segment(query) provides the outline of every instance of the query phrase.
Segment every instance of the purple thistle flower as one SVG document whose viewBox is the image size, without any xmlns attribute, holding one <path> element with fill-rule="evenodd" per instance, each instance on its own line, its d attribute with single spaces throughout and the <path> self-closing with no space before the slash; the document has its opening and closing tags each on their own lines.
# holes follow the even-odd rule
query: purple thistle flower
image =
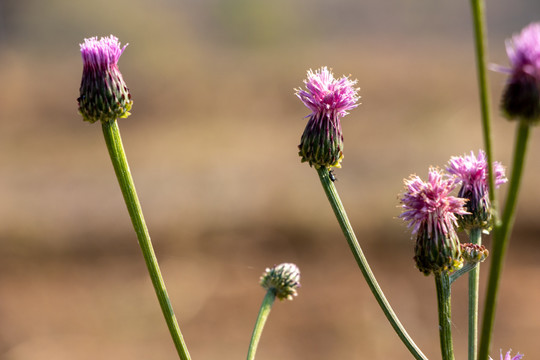
<svg viewBox="0 0 540 360">
<path fill-rule="evenodd" d="M 540 120 L 540 23 L 532 23 L 525 28 L 518 34 L 506 41 L 506 49 L 511 65 L 511 69 L 497 68 L 499 70 L 510 74 L 501 101 L 501 107 L 506 116 L 510 119 L 518 118 L 533 123 Z"/>
<path fill-rule="evenodd" d="M 327 67 L 323 67 L 316 71 L 309 70 L 307 80 L 305 80 L 306 90 L 296 89 L 296 94 L 301 100 L 312 112 L 309 116 L 309 120 L 303 133 L 299 147 L 299 154 L 302 158 L 302 162 L 308 162 L 318 168 L 322 166 L 328 167 L 341 167 L 341 161 L 343 157 L 343 138 L 340 119 L 349 113 L 348 111 L 358 106 L 359 97 L 357 93 L 359 89 L 354 87 L 357 81 L 344 76 L 336 80 Z"/>
<path fill-rule="evenodd" d="M 131 96 L 120 72 L 117 63 L 127 44 L 121 48 L 118 39 L 112 35 L 108 37 L 103 37 L 99 40 L 95 37 L 87 39 L 80 46 L 81 53 L 83 61 L 83 71 L 80 89 L 80 97 L 78 98 L 79 110 L 84 120 L 93 123 L 99 120 L 103 122 L 112 121 L 118 118 L 124 118 L 130 115 L 129 111 L 132 106 Z"/>
<path fill-rule="evenodd" d="M 404 181 L 406 191 L 402 196 L 401 201 L 404 211 L 399 217 L 408 223 L 408 227 L 412 229 L 412 235 L 416 236 L 415 257 L 416 264 L 419 270 L 427 275 L 432 272 L 451 271 L 459 268 L 462 263 L 460 245 L 455 229 L 457 222 L 457 215 L 462 215 L 467 213 L 464 207 L 466 200 L 449 195 L 456 185 L 453 179 L 445 176 L 440 170 L 430 168 L 427 182 L 422 181 L 418 176 L 414 175 Z"/>
<path fill-rule="evenodd" d="M 461 183 L 461 188 L 457 196 L 468 200 L 466 207 L 469 214 L 458 216 L 460 226 L 465 229 L 480 228 L 489 231 L 491 227 L 490 221 L 491 217 L 491 208 L 487 181 L 488 175 L 487 160 L 484 151 L 479 150 L 477 158 L 471 150 L 470 156 L 465 155 L 461 157 L 452 156 L 448 163 L 447 170 L 450 174 L 454 175 L 457 183 Z M 505 168 L 498 162 L 493 162 L 494 181 L 496 188 L 508 181 L 505 175 Z"/>
<path fill-rule="evenodd" d="M 503 358 L 502 350 L 501 349 L 500 358 L 502 360 L 520 360 L 522 359 L 524 355 L 519 353 L 516 356 L 512 357 L 511 354 L 511 350 L 509 350 Z M 494 360 L 490 357 L 489 358 L 490 360 Z"/>
</svg>

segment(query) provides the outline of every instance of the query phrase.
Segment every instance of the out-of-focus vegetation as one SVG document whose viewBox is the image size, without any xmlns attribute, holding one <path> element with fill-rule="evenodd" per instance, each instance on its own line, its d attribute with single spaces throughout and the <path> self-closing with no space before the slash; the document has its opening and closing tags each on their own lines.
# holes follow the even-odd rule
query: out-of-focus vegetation
<svg viewBox="0 0 540 360">
<path fill-rule="evenodd" d="M 78 45 L 86 37 L 114 34 L 129 45 L 118 63 L 134 99 L 133 116 L 119 122 L 135 182 L 181 327 L 194 359 L 235 359 L 244 357 L 263 292 L 256 283 L 264 268 L 275 263 L 296 262 L 302 271 L 302 287 L 295 302 L 275 306 L 258 351 L 258 359 L 407 358 L 408 352 L 392 332 L 367 289 L 333 217 L 314 170 L 300 163 L 296 148 L 309 111 L 295 98 L 293 88 L 301 86 L 307 69 L 325 65 L 359 80 L 363 104 L 344 119 L 345 157 L 336 182 L 358 236 L 392 305 L 422 349 L 431 357 L 438 357 L 437 319 L 432 281 L 413 268 L 410 234 L 398 218 L 397 196 L 410 172 L 425 176 L 430 165 L 444 166 L 449 157 L 482 148 L 468 2 L 358 1 L 250 1 L 246 0 L 70 1 L 0 1 L 0 341 L 0 358 L 8 360 L 31 359 L 174 359 L 175 353 L 150 284 L 98 126 L 84 123 L 76 110 L 82 65 Z M 540 277 L 537 212 L 540 195 L 540 144 L 534 131 L 515 231 L 505 272 L 492 354 L 511 348 L 532 358 L 539 356 L 540 312 L 535 308 Z M 496 1 L 488 2 L 490 61 L 505 65 L 504 39 L 538 17 L 540 6 L 536 1 Z M 509 164 L 514 125 L 498 117 L 496 107 L 504 76 L 492 73 L 495 153 L 504 164 Z M 456 354 L 464 358 L 466 337 L 465 285 L 458 283 L 454 289 Z"/>
</svg>

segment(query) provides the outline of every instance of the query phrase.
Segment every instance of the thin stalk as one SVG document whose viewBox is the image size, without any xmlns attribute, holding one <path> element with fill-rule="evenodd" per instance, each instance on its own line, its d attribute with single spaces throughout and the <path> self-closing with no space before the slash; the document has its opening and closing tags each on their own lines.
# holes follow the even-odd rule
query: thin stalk
<svg viewBox="0 0 540 360">
<path fill-rule="evenodd" d="M 515 212 L 521 180 L 526 154 L 528 141 L 530 133 L 530 127 L 525 121 L 519 121 L 519 125 L 517 131 L 511 175 L 509 181 L 508 193 L 504 210 L 500 225 L 494 227 L 494 232 L 493 247 L 490 256 L 491 262 L 486 293 L 485 307 L 483 319 L 479 353 L 479 360 L 487 360 L 488 358 L 497 302 L 498 291 L 503 264 L 508 246 L 509 242 L 509 236 L 511 232 L 515 218 Z"/>
<path fill-rule="evenodd" d="M 489 88 L 487 72 L 486 50 L 487 48 L 485 10 L 485 5 L 483 0 L 471 0 L 472 15 L 474 32 L 478 84 L 481 110 L 483 137 L 488 167 L 488 180 L 489 196 L 495 223 L 498 223 L 496 196 L 494 182 L 493 157 L 491 137 L 490 107 L 489 94 Z"/>
<path fill-rule="evenodd" d="M 427 360 L 427 358 L 416 345 L 402 325 L 385 297 L 372 272 L 354 233 L 334 184 L 329 177 L 329 172 L 327 168 L 322 167 L 317 170 L 322 185 L 340 226 L 356 261 L 370 289 L 385 315 L 399 337 L 415 358 L 419 359 Z"/>
<path fill-rule="evenodd" d="M 269 289 L 266 294 L 261 305 L 254 329 L 252 335 L 247 356 L 247 360 L 254 360 L 258 346 L 262 333 L 264 327 L 269 315 L 276 296 L 274 290 Z"/>
<path fill-rule="evenodd" d="M 450 285 L 454 282 L 460 277 L 465 274 L 469 272 L 473 269 L 477 267 L 479 263 L 468 263 L 466 262 L 461 268 L 452 272 L 449 277 L 450 277 Z"/>
<path fill-rule="evenodd" d="M 480 263 L 469 272 L 469 302 L 468 347 L 468 360 L 477 360 L 478 340 L 478 311 L 479 289 L 479 281 Z M 470 229 L 469 238 L 471 243 L 474 244 L 481 245 L 482 239 L 482 230 L 479 228 Z"/>
<path fill-rule="evenodd" d="M 439 330 L 442 360 L 454 360 L 451 324 L 451 289 L 449 280 L 449 276 L 447 272 L 442 272 L 438 273 L 434 273 L 437 293 L 437 298 L 439 318 Z"/>
<path fill-rule="evenodd" d="M 135 231 L 150 275 L 151 280 L 168 327 L 179 356 L 181 360 L 189 360 L 190 356 L 180 330 L 173 310 L 166 289 L 159 267 L 152 245 L 150 237 L 143 215 L 122 143 L 119 129 L 116 120 L 102 123 L 102 128 L 105 140 L 116 175 Z"/>
</svg>

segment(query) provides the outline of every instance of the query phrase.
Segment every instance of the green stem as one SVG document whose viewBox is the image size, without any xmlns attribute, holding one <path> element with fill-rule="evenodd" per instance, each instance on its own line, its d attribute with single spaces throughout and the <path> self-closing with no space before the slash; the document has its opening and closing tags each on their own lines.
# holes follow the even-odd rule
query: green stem
<svg viewBox="0 0 540 360">
<path fill-rule="evenodd" d="M 102 123 L 102 128 L 105 140 L 116 175 L 142 251 L 150 276 L 164 316 L 171 335 L 180 358 L 183 360 L 189 360 L 190 358 L 187 348 L 185 344 L 172 308 L 152 245 L 150 237 L 146 226 L 129 167 L 122 143 L 117 121 Z"/>
<path fill-rule="evenodd" d="M 478 310 L 479 288 L 479 275 L 480 267 L 478 263 L 469 273 L 469 319 L 468 350 L 468 360 L 477 360 L 478 336 Z M 471 243 L 474 244 L 481 245 L 482 239 L 482 230 L 479 228 L 475 228 L 470 230 L 469 238 Z"/>
<path fill-rule="evenodd" d="M 529 126 L 525 121 L 520 121 L 517 131 L 512 169 L 506 203 L 500 225 L 494 227 L 493 236 L 493 246 L 490 256 L 491 262 L 486 293 L 485 308 L 483 319 L 479 353 L 479 359 L 484 360 L 488 359 L 496 308 L 498 291 L 503 264 L 508 246 L 510 233 L 512 229 L 515 217 L 515 212 L 526 153 L 530 130 Z"/>
<path fill-rule="evenodd" d="M 493 160 L 491 138 L 490 110 L 489 91 L 489 87 L 487 73 L 487 64 L 485 55 L 487 46 L 486 34 L 485 5 L 483 0 L 471 0 L 476 56 L 477 73 L 481 108 L 483 137 L 488 167 L 488 181 L 489 195 L 495 222 L 497 222 L 496 196 L 494 182 Z"/>
<path fill-rule="evenodd" d="M 463 275 L 469 272 L 475 268 L 480 264 L 478 263 L 469 263 L 465 262 L 465 264 L 459 269 L 452 272 L 449 277 L 450 279 L 450 284 L 451 284 Z"/>
<path fill-rule="evenodd" d="M 322 185 L 333 210 L 350 248 L 363 275 L 370 289 L 388 320 L 402 341 L 416 359 L 420 359 L 427 360 L 427 358 L 420 350 L 403 327 L 384 295 L 377 282 L 372 272 L 355 235 L 333 182 L 329 179 L 329 172 L 327 168 L 322 167 L 317 170 Z"/>
<path fill-rule="evenodd" d="M 439 317 L 439 329 L 442 360 L 454 360 L 451 324 L 451 290 L 448 273 L 443 271 L 444 272 L 434 273 L 436 285 Z"/>
<path fill-rule="evenodd" d="M 267 320 L 269 315 L 276 296 L 274 290 L 269 289 L 266 294 L 261 305 L 254 329 L 252 335 L 247 357 L 247 360 L 254 360 L 260 338 L 265 324 Z"/>
</svg>

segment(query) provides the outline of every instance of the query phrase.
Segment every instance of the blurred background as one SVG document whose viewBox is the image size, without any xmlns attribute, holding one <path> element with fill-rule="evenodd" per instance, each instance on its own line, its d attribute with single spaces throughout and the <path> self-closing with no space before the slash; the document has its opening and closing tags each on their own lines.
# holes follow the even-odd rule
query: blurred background
<svg viewBox="0 0 540 360">
<path fill-rule="evenodd" d="M 368 290 L 334 218 L 314 169 L 300 162 L 296 149 L 309 112 L 294 95 L 294 88 L 302 86 L 308 69 L 329 66 L 337 76 L 348 75 L 359 80 L 362 104 L 343 120 L 345 151 L 343 168 L 335 171 L 341 197 L 379 282 L 404 325 L 429 358 L 440 358 L 434 283 L 413 267 L 413 240 L 399 216 L 398 196 L 411 172 L 425 178 L 429 166 L 444 166 L 450 157 L 482 148 L 470 11 L 468 1 L 286 0 L 112 0 L 78 1 L 0 0 L 0 358 L 8 360 L 77 359 L 176 359 L 176 354 L 160 311 L 108 156 L 99 124 L 84 123 L 77 110 L 82 63 L 78 46 L 86 37 L 114 35 L 129 45 L 118 63 L 135 101 L 130 118 L 119 121 L 124 144 L 151 235 L 176 314 L 193 359 L 244 359 L 255 320 L 264 292 L 257 283 L 265 267 L 284 262 L 295 262 L 302 270 L 302 287 L 295 301 L 275 304 L 258 350 L 258 359 L 405 359 L 411 357 L 392 330 Z M 540 138 L 533 131 L 514 232 L 502 281 L 492 356 L 511 348 L 531 359 L 540 357 L 539 260 Z M 487 9 L 491 63 L 507 65 L 504 40 L 540 16 L 538 0 L 491 0 Z M 500 117 L 496 108 L 505 76 L 491 72 L 495 156 L 509 166 L 515 126 Z M 467 322 L 465 280 L 453 286 L 454 337 L 457 359 L 466 357 Z M 488 265 L 482 267 L 482 289 Z"/>
</svg>

